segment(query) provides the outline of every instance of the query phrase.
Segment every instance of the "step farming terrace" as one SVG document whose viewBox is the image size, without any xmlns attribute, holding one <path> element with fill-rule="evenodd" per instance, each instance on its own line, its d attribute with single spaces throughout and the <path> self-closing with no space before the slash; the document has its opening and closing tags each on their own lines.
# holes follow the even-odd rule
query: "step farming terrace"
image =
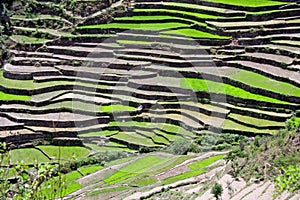
<svg viewBox="0 0 300 200">
<path fill-rule="evenodd" d="M 74 155 L 78 159 L 106 151 L 125 152 L 129 154 L 150 152 L 167 148 L 178 141 L 183 140 L 193 141 L 200 136 L 207 133 L 228 134 L 251 137 L 277 134 L 279 130 L 286 126 L 286 121 L 292 117 L 299 117 L 300 103 L 300 6 L 283 0 L 238 0 L 165 1 L 151 0 L 119 1 L 67 1 L 55 2 L 43 0 L 34 0 L 27 3 L 16 1 L 10 19 L 13 28 L 6 44 L 6 51 L 10 56 L 0 70 L 0 134 L 1 142 L 6 142 L 11 149 L 16 162 L 28 157 L 27 163 L 31 163 L 35 160 L 42 162 L 56 162 L 59 157 L 67 160 Z M 110 193 L 111 185 L 117 186 L 113 191 L 127 191 L 132 187 L 143 185 L 148 186 L 157 182 L 157 174 L 183 162 L 187 157 L 161 156 L 157 154 L 143 157 L 123 167 L 127 174 L 115 172 L 104 178 L 99 186 L 105 187 L 99 190 L 85 192 L 88 197 Z M 207 166 L 223 158 L 219 154 L 203 160 L 203 166 L 197 162 L 187 165 L 188 170 L 183 173 L 159 178 L 163 185 L 169 184 L 201 174 Z M 79 174 L 72 174 L 74 180 L 90 171 L 101 170 L 101 165 L 90 169 L 82 168 Z M 156 162 L 158 167 L 152 171 L 143 165 Z M 131 180 L 127 186 L 120 185 L 121 181 Z M 59 154 L 57 145 L 63 146 Z M 22 9 L 23 4 L 32 10 Z M 74 185 L 74 190 L 82 186 Z M 16 147 L 31 147 L 25 149 Z"/>
</svg>

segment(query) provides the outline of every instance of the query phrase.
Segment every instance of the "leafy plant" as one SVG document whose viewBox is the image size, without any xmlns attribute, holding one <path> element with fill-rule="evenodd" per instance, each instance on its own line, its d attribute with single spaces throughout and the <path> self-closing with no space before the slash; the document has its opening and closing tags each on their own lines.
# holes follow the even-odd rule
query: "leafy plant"
<svg viewBox="0 0 300 200">
<path fill-rule="evenodd" d="M 221 197 L 223 190 L 223 189 L 222 185 L 216 182 L 213 186 L 211 192 L 217 200 Z"/>
<path fill-rule="evenodd" d="M 283 191 L 287 190 L 291 192 L 295 192 L 299 190 L 300 188 L 300 166 L 298 165 L 290 165 L 287 167 L 282 167 L 282 169 L 283 173 L 279 175 L 275 178 L 275 188 L 277 192 L 274 196 L 276 196 L 280 195 Z"/>
<path fill-rule="evenodd" d="M 5 143 L 0 143 L 0 151 L 1 155 L 0 160 L 0 178 L 1 176 L 0 185 L 0 196 L 18 200 L 25 199 L 47 199 L 57 197 L 61 195 L 65 189 L 63 180 L 60 172 L 55 169 L 59 168 L 57 164 L 54 165 L 49 163 L 43 164 L 36 163 L 32 168 L 22 162 L 16 165 L 11 165 L 9 151 Z M 54 184 L 46 184 L 48 179 L 49 180 L 54 177 L 56 177 Z M 3 165 L 8 161 L 9 165 Z"/>
</svg>

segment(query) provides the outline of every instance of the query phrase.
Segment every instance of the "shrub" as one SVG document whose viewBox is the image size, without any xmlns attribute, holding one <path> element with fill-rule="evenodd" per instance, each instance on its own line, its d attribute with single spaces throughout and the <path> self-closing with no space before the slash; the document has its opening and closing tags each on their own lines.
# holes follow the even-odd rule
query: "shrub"
<svg viewBox="0 0 300 200">
<path fill-rule="evenodd" d="M 299 179 L 300 181 L 300 166 L 298 165 L 291 165 L 287 167 L 282 167 L 283 174 L 278 175 L 275 179 L 275 188 L 277 192 L 274 196 L 278 196 L 279 195 L 285 190 L 287 190 L 291 192 L 295 192 L 299 190 L 300 188 Z"/>
<path fill-rule="evenodd" d="M 166 151 L 174 154 L 183 155 L 187 153 L 189 149 L 191 142 L 189 139 L 182 138 L 182 139 L 177 140 L 173 142 L 170 146 L 166 148 Z"/>
<path fill-rule="evenodd" d="M 213 186 L 211 192 L 217 200 L 221 197 L 223 190 L 223 189 L 222 185 L 216 182 Z"/>
</svg>

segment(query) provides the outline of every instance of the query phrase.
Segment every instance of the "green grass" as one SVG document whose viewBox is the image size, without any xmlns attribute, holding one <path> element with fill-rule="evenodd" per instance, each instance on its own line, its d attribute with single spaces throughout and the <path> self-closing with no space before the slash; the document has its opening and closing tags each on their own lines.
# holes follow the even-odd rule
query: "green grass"
<svg viewBox="0 0 300 200">
<path fill-rule="evenodd" d="M 188 28 L 184 28 L 184 29 L 173 30 L 161 32 L 161 34 L 181 35 L 183 35 L 188 37 L 201 38 L 218 39 L 229 39 L 230 37 L 225 36 L 221 36 L 205 32 L 193 29 Z"/>
<path fill-rule="evenodd" d="M 22 161 L 25 164 L 41 163 L 46 162 L 50 162 L 50 161 L 43 153 L 36 149 L 32 148 L 23 148 L 21 149 L 15 149 L 10 151 L 9 153 L 11 161 L 13 164 L 17 164 L 17 163 Z M 4 163 L 7 163 L 7 161 L 4 161 Z"/>
<path fill-rule="evenodd" d="M 128 186 L 119 186 L 117 187 L 113 187 L 101 189 L 95 190 L 89 193 L 88 193 L 86 197 L 90 197 L 99 195 L 104 193 L 115 192 L 127 190 L 128 190 L 132 188 Z"/>
<path fill-rule="evenodd" d="M 218 156 L 213 156 L 203 160 L 199 161 L 193 163 L 188 165 L 188 166 L 191 171 L 185 172 L 181 174 L 176 175 L 162 180 L 162 184 L 166 185 L 177 181 L 182 180 L 196 176 L 201 174 L 207 171 L 207 167 L 211 164 L 225 157 L 222 155 L 216 155 Z"/>
<path fill-rule="evenodd" d="M 300 88 L 288 83 L 274 80 L 259 74 L 252 72 L 244 70 L 242 70 L 237 73 L 232 75 L 230 78 L 234 80 L 239 81 L 251 86 L 268 90 L 274 92 L 290 96 L 300 96 Z"/>
<path fill-rule="evenodd" d="M 196 137 L 193 133 L 183 128 L 183 127 L 171 124 L 163 123 L 159 123 L 155 125 L 158 127 L 156 128 L 160 128 L 158 129 L 162 130 L 173 133 L 173 134 L 177 134 L 186 136 L 191 137 Z"/>
<path fill-rule="evenodd" d="M 51 81 L 41 82 L 37 83 L 32 81 L 34 80 L 17 80 L 5 78 L 3 75 L 3 70 L 1 70 L 0 73 L 0 85 L 7 88 L 18 89 L 23 89 L 27 90 L 38 89 L 55 86 L 62 85 L 76 85 L 89 87 L 96 88 L 105 89 L 109 88 L 109 86 L 96 84 L 91 83 L 87 83 L 78 81 Z"/>
<path fill-rule="evenodd" d="M 77 190 L 82 188 L 82 186 L 78 183 L 74 181 L 82 177 L 80 173 L 76 171 L 74 171 L 61 176 L 62 180 L 65 184 L 64 183 L 65 188 L 64 189 L 60 188 L 58 189 L 62 189 L 62 193 L 61 195 L 64 196 L 73 192 Z M 58 177 L 55 177 L 51 179 L 43 183 L 42 182 L 43 189 L 41 192 L 45 194 L 49 195 L 49 199 L 51 199 L 53 198 L 53 194 L 51 194 L 48 192 L 48 188 L 45 188 L 46 185 L 52 185 L 56 188 L 57 184 L 59 181 Z M 60 197 L 60 193 L 55 195 L 56 198 Z"/>
<path fill-rule="evenodd" d="M 80 137 L 84 137 L 97 136 L 111 136 L 116 134 L 120 131 L 112 130 L 114 131 L 106 130 L 105 131 L 93 132 L 86 133 L 82 134 L 80 134 Z"/>
<path fill-rule="evenodd" d="M 156 134 L 154 132 L 146 131 L 138 130 L 137 133 L 144 135 L 148 137 L 152 138 L 153 141 L 157 143 L 162 143 L 166 145 L 169 145 L 170 143 L 166 138 Z"/>
<path fill-rule="evenodd" d="M 228 116 L 230 117 L 244 123 L 254 125 L 258 127 L 273 126 L 281 126 L 283 129 L 285 126 L 285 122 L 281 122 L 271 121 L 270 120 L 254 118 L 249 116 L 241 115 L 232 113 Z"/>
<path fill-rule="evenodd" d="M 107 168 L 107 166 L 111 166 L 123 163 L 131 160 L 135 158 L 133 157 L 129 157 L 127 158 L 123 158 L 115 160 L 110 162 L 105 165 Z"/>
<path fill-rule="evenodd" d="M 134 132 L 121 132 L 116 135 L 112 136 L 112 137 L 122 141 L 125 141 L 129 143 L 134 144 L 145 146 L 152 147 L 157 146 L 161 146 L 156 144 L 150 139 L 137 134 Z"/>
<path fill-rule="evenodd" d="M 182 136 L 180 135 L 175 134 L 171 134 L 164 132 L 160 130 L 156 130 L 154 131 L 156 135 L 160 136 L 164 136 L 166 138 L 170 141 L 172 142 L 178 140 L 182 138 Z"/>
<path fill-rule="evenodd" d="M 140 178 L 135 180 L 128 184 L 135 187 L 140 187 L 150 185 L 157 183 L 158 180 L 154 177 L 142 177 L 144 178 Z"/>
<path fill-rule="evenodd" d="M 173 22 L 169 22 L 171 23 L 158 23 L 160 24 L 152 23 L 116 23 L 102 24 L 83 26 L 77 28 L 80 29 L 107 29 L 111 28 L 126 29 L 135 29 L 154 30 L 159 30 L 171 28 L 175 28 L 187 26 L 188 24 Z"/>
<path fill-rule="evenodd" d="M 145 15 L 147 16 L 137 16 L 123 17 L 115 18 L 114 20 L 118 21 L 127 20 L 138 20 L 136 21 L 142 20 L 140 21 L 149 20 L 157 20 L 172 19 L 182 19 L 184 18 L 180 18 L 166 15 L 156 15 L 152 16 L 154 15 L 149 16 Z"/>
<path fill-rule="evenodd" d="M 123 167 L 118 171 L 103 181 L 107 184 L 112 185 L 110 184 L 115 184 L 133 177 L 152 168 L 153 166 L 158 164 L 164 160 L 165 159 L 155 156 L 146 156 L 148 157 L 141 158 L 136 161 L 133 163 L 129 164 L 124 167 Z"/>
<path fill-rule="evenodd" d="M 12 38 L 10 39 L 12 39 L 18 42 L 18 43 L 25 44 L 40 44 L 51 40 L 44 38 L 40 38 L 30 37 L 23 35 L 14 35 L 10 37 Z"/>
<path fill-rule="evenodd" d="M 269 97 L 263 96 L 258 94 L 254 94 L 240 88 L 236 87 L 226 84 L 218 82 L 214 82 L 209 80 L 190 78 L 185 78 L 181 79 L 181 87 L 184 88 L 191 89 L 195 91 L 202 91 L 212 93 L 222 94 L 240 98 L 245 99 L 257 100 L 267 102 L 277 103 L 284 104 L 288 104 L 288 102 L 283 101 L 279 100 Z"/>
<path fill-rule="evenodd" d="M 206 0 L 204 1 L 219 3 L 233 5 L 237 6 L 254 7 L 272 6 L 277 5 L 282 5 L 287 4 L 286 2 L 282 2 L 269 0 Z"/>
<path fill-rule="evenodd" d="M 106 146 L 110 146 L 119 147 L 125 147 L 125 148 L 128 146 L 114 142 L 109 142 L 105 143 Z"/>
<path fill-rule="evenodd" d="M 83 174 L 86 175 L 93 173 L 103 168 L 103 166 L 99 165 L 92 165 L 88 166 L 84 166 L 77 169 L 79 171 Z"/>
<path fill-rule="evenodd" d="M 115 121 L 111 121 L 109 124 L 109 126 L 126 126 L 131 127 L 138 126 L 142 127 L 155 128 L 155 125 L 153 123 L 145 122 L 131 121 L 121 122 Z"/>
<path fill-rule="evenodd" d="M 226 119 L 222 125 L 222 127 L 224 130 L 231 131 L 235 130 L 244 132 L 248 132 L 256 134 L 273 134 L 277 132 L 276 130 L 262 129 L 260 129 L 249 127 L 246 126 L 235 122 L 229 119 Z"/>
<path fill-rule="evenodd" d="M 178 7 L 189 8 L 193 7 L 194 9 L 205 10 L 210 10 L 212 11 L 224 13 L 227 10 L 223 8 L 221 8 L 208 6 L 198 5 L 199 4 L 186 3 L 170 2 L 164 2 L 165 5 L 177 6 Z"/>
<path fill-rule="evenodd" d="M 65 160 L 69 160 L 86 157 L 88 156 L 90 152 L 87 148 L 76 146 L 52 146 L 45 145 L 41 146 L 38 146 L 38 148 L 42 150 L 44 152 L 50 157 L 52 157 L 56 160 L 59 159 L 59 150 L 60 152 L 60 159 Z"/>
<path fill-rule="evenodd" d="M 186 21 L 183 23 L 192 24 L 198 24 L 204 26 L 208 26 L 204 23 L 193 20 L 185 18 L 177 17 L 166 15 L 150 15 L 152 16 L 144 15 L 136 15 L 138 16 L 124 17 L 117 18 L 113 19 L 116 20 L 113 22 L 117 22 L 127 20 L 136 20 L 137 22 L 141 21 L 154 20 L 168 20 L 173 19 L 175 23 L 175 20 L 179 20 Z M 158 21 L 157 23 L 159 23 Z"/>
<path fill-rule="evenodd" d="M 224 155 L 215 155 L 217 156 L 213 156 L 203 160 L 194 162 L 194 163 L 188 165 L 188 167 L 192 170 L 198 170 L 208 166 L 209 165 L 216 161 L 224 158 Z"/>
<path fill-rule="evenodd" d="M 134 12 L 145 12 L 149 13 L 154 12 L 160 12 L 164 14 L 170 14 L 168 13 L 178 14 L 176 13 L 184 15 L 188 17 L 189 16 L 197 17 L 201 19 L 217 19 L 218 17 L 214 15 L 202 14 L 203 13 L 190 12 L 177 10 L 161 9 L 134 9 Z"/>
<path fill-rule="evenodd" d="M 131 106 L 129 106 L 118 104 L 112 104 L 114 105 L 101 106 L 101 111 L 104 112 L 108 112 L 110 113 L 118 111 L 120 112 L 121 111 L 132 111 L 136 110 L 136 108 Z"/>
<path fill-rule="evenodd" d="M 1 91 L 0 92 L 0 100 L 5 101 L 17 100 L 24 101 L 29 101 L 31 97 L 30 96 L 22 95 L 18 95 L 5 93 Z"/>
<path fill-rule="evenodd" d="M 124 45 L 129 44 L 144 45 L 150 45 L 154 42 L 143 41 L 137 40 L 117 40 L 115 41 L 121 44 L 126 44 Z"/>
<path fill-rule="evenodd" d="M 135 152 L 135 150 L 132 150 L 128 148 L 112 147 L 103 146 L 99 146 L 95 144 L 84 144 L 87 146 L 91 148 L 95 151 L 105 152 L 106 151 L 122 151 L 131 152 Z"/>
<path fill-rule="evenodd" d="M 34 88 L 34 84 L 32 80 L 17 80 L 5 78 L 3 75 L 3 70 L 1 70 L 0 73 L 0 85 L 7 88 L 22 89 L 28 89 L 26 90 L 32 89 Z"/>
</svg>

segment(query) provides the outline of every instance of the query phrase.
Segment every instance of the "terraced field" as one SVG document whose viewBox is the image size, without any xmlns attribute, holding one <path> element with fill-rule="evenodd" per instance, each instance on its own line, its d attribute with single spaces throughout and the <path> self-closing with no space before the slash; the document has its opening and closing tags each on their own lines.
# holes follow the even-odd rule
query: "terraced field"
<svg viewBox="0 0 300 200">
<path fill-rule="evenodd" d="M 47 0 L 34 0 L 30 4 L 35 11 L 32 15 L 17 11 L 10 19 L 14 28 L 10 41 L 9 52 L 12 56 L 0 71 L 0 142 L 6 142 L 12 150 L 13 165 L 22 160 L 31 165 L 37 160 L 45 163 L 84 158 L 100 152 L 119 151 L 144 153 L 163 149 L 182 139 L 194 139 L 205 133 L 232 134 L 245 135 L 251 137 L 258 135 L 273 135 L 286 126 L 286 120 L 295 115 L 299 120 L 300 102 L 300 6 L 283 0 L 208 0 L 192 1 L 182 0 L 172 1 L 150 0 L 120 1 L 88 1 L 78 0 L 62 6 Z M 174 155 L 158 152 L 124 159 L 103 165 L 85 166 L 67 174 L 68 190 L 65 194 L 75 192 L 65 198 L 80 199 L 101 199 L 174 198 L 183 193 L 190 199 L 213 199 L 208 189 L 214 180 L 219 180 L 225 189 L 222 199 L 269 199 L 275 187 L 269 182 L 249 186 L 226 176 L 227 165 L 223 162 L 224 152 L 212 152 L 201 155 Z M 286 192 L 282 199 L 299 198 Z M 50 144 L 32 146 L 44 140 Z M 17 146 L 30 148 L 14 150 Z M 53 145 L 67 145 L 59 148 Z"/>
<path fill-rule="evenodd" d="M 126 150 L 137 150 L 141 147 L 160 148 L 181 137 L 194 137 L 204 130 L 209 130 L 214 132 L 235 133 L 246 135 L 273 134 L 285 125 L 285 121 L 299 109 L 300 98 L 298 46 L 295 42 L 299 39 L 299 14 L 297 6 L 284 6 L 286 2 L 274 1 L 263 1 L 249 4 L 242 1 L 202 1 L 193 4 L 182 1 L 173 2 L 136 0 L 125 16 L 114 17 L 110 23 L 98 23 L 102 11 L 89 17 L 55 16 L 44 13 L 29 20 L 27 16 L 17 14 L 11 18 L 15 26 L 14 35 L 10 38 L 17 44 L 11 51 L 14 55 L 10 63 L 5 65 L 1 73 L 1 141 L 13 141 L 11 134 L 19 133 L 29 140 L 42 137 L 79 137 L 88 145 L 96 151 L 107 148 L 120 148 Z M 56 24 L 52 29 L 41 28 L 38 24 Z M 72 27 L 75 22 L 78 24 L 73 31 L 65 31 L 68 27 Z M 122 5 L 116 1 L 108 10 Z M 42 7 L 48 3 L 36 2 Z"/>
</svg>

